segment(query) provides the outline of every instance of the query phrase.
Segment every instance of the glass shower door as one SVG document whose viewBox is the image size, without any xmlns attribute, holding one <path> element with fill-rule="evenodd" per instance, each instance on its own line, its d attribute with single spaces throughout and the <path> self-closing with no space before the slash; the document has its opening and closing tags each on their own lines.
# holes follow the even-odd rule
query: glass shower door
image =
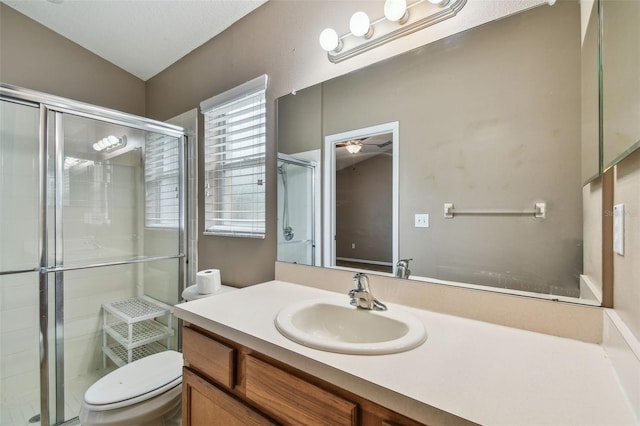
<svg viewBox="0 0 640 426">
<path fill-rule="evenodd" d="M 117 367 L 156 352 L 176 348 L 177 329 L 170 317 L 171 306 L 178 302 L 179 286 L 184 269 L 183 216 L 183 138 L 65 112 L 55 112 L 56 163 L 55 168 L 55 207 L 53 215 L 56 233 L 50 235 L 50 244 L 54 249 L 51 278 L 56 284 L 57 394 L 65 397 L 58 399 L 58 419 L 68 420 L 78 415 L 84 393 L 91 384 Z M 152 320 L 137 322 L 136 311 L 152 306 L 165 313 Z"/>
<path fill-rule="evenodd" d="M 40 108 L 36 105 L 21 104 L 1 99 L 0 104 L 0 367 L 0 425 L 23 425 L 40 415 L 41 389 L 40 351 L 40 286 L 39 282 L 40 248 L 40 212 L 41 204 L 39 187 L 40 183 Z"/>
<path fill-rule="evenodd" d="M 155 352 L 179 348 L 177 321 L 171 321 L 172 305 L 177 303 L 187 275 L 186 232 L 185 137 L 181 128 L 28 90 L 0 84 L 0 424 L 4 426 L 35 424 L 60 424 L 77 417 L 86 389 L 102 376 L 118 366 Z M 159 317 L 147 318 L 122 307 L 150 305 Z M 107 317 L 104 312 L 116 312 L 120 317 Z"/>
</svg>

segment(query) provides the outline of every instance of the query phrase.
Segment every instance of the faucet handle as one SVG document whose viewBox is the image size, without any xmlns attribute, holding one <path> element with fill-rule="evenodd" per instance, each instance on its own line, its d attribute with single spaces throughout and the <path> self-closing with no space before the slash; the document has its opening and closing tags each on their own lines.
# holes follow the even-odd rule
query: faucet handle
<svg viewBox="0 0 640 426">
<path fill-rule="evenodd" d="M 368 276 L 364 273 L 356 273 L 353 277 L 354 283 L 356 283 L 356 288 L 349 291 L 348 294 L 351 299 L 350 304 L 362 309 L 383 311 L 388 309 L 385 305 L 377 300 L 371 293 L 369 287 Z"/>
<path fill-rule="evenodd" d="M 355 274 L 354 273 L 353 280 L 356 285 L 356 289 L 360 291 L 369 291 L 368 288 L 368 276 L 364 273 L 359 272 Z"/>
</svg>

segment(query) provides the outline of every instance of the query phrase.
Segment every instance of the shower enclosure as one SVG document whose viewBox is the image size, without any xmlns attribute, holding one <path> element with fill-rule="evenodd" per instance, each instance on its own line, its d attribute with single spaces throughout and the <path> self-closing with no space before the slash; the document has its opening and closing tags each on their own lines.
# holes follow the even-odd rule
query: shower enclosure
<svg viewBox="0 0 640 426">
<path fill-rule="evenodd" d="M 316 179 L 316 162 L 297 158 L 279 153 L 277 173 L 278 177 L 278 233 L 277 258 L 282 261 L 312 265 L 317 265 L 319 249 L 316 244 L 316 232 L 319 228 L 315 222 L 319 217 L 315 209 L 319 206 Z"/>
<path fill-rule="evenodd" d="M 135 324 L 118 328 L 116 323 L 105 322 L 104 306 L 113 307 L 125 301 L 149 301 L 169 309 L 176 303 L 192 268 L 187 269 L 186 189 L 187 143 L 183 128 L 3 84 L 0 92 L 0 425 L 39 423 L 45 425 L 58 424 L 77 417 L 84 392 L 93 382 L 119 365 L 157 351 L 179 348 L 178 331 L 168 315 L 160 316 L 148 324 Z M 140 337 L 126 347 L 127 332 Z"/>
</svg>

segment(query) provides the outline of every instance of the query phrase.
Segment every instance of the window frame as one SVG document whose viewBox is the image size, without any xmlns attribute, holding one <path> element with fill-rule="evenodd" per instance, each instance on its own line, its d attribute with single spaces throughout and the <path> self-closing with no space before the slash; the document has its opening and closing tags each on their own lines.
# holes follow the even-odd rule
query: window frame
<svg viewBox="0 0 640 426">
<path fill-rule="evenodd" d="M 203 235 L 207 235 L 264 239 L 266 235 L 266 184 L 265 180 L 266 164 L 266 131 L 267 109 L 266 104 L 267 76 L 266 74 L 206 100 L 201 103 L 201 112 L 204 116 L 204 226 Z"/>
<path fill-rule="evenodd" d="M 145 195 L 144 218 L 144 227 L 147 229 L 165 229 L 170 230 L 179 229 L 180 225 L 181 207 L 180 193 L 181 181 L 181 172 L 180 168 L 181 160 L 181 147 L 180 138 L 174 136 L 155 133 L 146 133 L 145 138 L 144 151 L 143 155 L 144 161 L 144 189 Z M 161 168 L 165 169 L 170 165 L 170 169 L 157 173 L 149 179 L 148 170 L 150 155 L 159 155 L 155 148 L 150 151 L 150 144 L 163 140 L 169 138 L 168 143 L 176 144 L 168 149 L 162 149 L 162 158 L 152 161 L 159 161 L 161 164 L 153 169 Z M 175 200 L 168 205 L 163 206 L 162 201 L 162 186 L 176 185 L 174 191 L 175 197 L 166 199 Z M 157 183 L 152 193 L 157 194 L 151 198 L 155 203 L 155 208 L 154 212 L 158 213 L 157 218 L 149 219 L 149 206 L 150 198 L 149 182 Z M 171 211 L 164 211 L 168 208 L 177 208 L 177 212 Z M 165 215 L 176 214 L 175 218 L 165 217 Z M 163 182 L 172 180 L 175 182 L 163 183 Z M 154 140 L 148 140 L 151 138 L 159 138 Z"/>
</svg>

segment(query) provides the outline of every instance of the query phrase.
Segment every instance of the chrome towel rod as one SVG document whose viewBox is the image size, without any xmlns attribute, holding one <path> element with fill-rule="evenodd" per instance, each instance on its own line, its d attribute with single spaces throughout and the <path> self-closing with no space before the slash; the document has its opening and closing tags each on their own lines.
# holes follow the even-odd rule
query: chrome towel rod
<svg viewBox="0 0 640 426">
<path fill-rule="evenodd" d="M 534 205 L 534 210 L 512 210 L 498 209 L 492 210 L 488 209 L 484 210 L 455 210 L 453 203 L 444 203 L 444 218 L 452 218 L 456 215 L 462 214 L 475 215 L 532 215 L 536 218 L 540 218 L 544 219 L 546 216 L 546 202 L 539 202 Z"/>
</svg>

